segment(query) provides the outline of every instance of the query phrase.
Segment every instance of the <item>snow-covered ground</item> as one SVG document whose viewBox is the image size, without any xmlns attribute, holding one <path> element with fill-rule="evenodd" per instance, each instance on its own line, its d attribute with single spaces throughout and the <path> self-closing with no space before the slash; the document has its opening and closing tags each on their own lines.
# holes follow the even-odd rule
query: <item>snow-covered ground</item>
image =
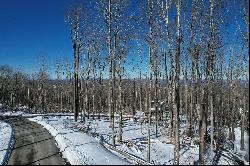
<svg viewBox="0 0 250 166">
<path fill-rule="evenodd" d="M 6 165 L 11 151 L 11 148 L 13 144 L 13 134 L 12 127 L 8 124 L 4 122 L 0 121 L 0 165 Z"/>
<path fill-rule="evenodd" d="M 234 148 L 233 153 L 237 155 L 243 160 L 244 160 L 245 164 L 249 165 L 249 160 L 247 163 L 245 156 L 249 156 L 249 137 L 248 133 L 244 132 L 244 141 L 245 141 L 244 145 L 245 151 L 243 151 L 240 149 L 241 145 L 240 143 L 241 139 L 241 129 L 242 128 L 239 127 L 235 128 L 235 139 L 234 143 L 235 147 Z"/>
<path fill-rule="evenodd" d="M 27 114 L 21 111 L 12 111 L 14 112 L 10 111 L 6 111 L 8 112 L 0 112 L 0 116 L 19 116 Z"/>
<path fill-rule="evenodd" d="M 116 137 L 116 148 L 122 151 L 147 161 L 148 146 L 147 141 L 148 132 L 147 129 L 147 125 L 143 124 L 135 123 L 128 118 L 124 121 L 123 128 L 123 144 L 120 144 L 117 139 L 119 137 Z M 78 123 L 73 123 L 73 117 L 62 117 L 59 121 L 58 118 L 52 118 L 41 120 L 52 125 L 55 125 L 59 123 L 63 123 L 67 129 L 73 125 L 78 128 L 86 130 L 98 139 L 102 138 L 106 142 L 109 144 L 112 144 L 112 130 L 109 126 L 109 120 L 104 118 L 92 120 L 92 117 L 88 120 L 86 119 L 85 125 Z M 169 135 L 168 135 L 166 127 L 159 127 L 159 134 L 157 138 L 155 136 L 155 129 L 152 125 L 151 130 L 151 158 L 150 163 L 159 165 L 166 164 L 173 164 L 174 152 L 174 144 L 170 143 Z M 199 146 L 192 141 L 184 139 L 183 129 L 185 128 L 185 124 L 180 124 L 181 128 L 180 165 L 192 165 L 198 163 L 199 155 Z M 221 164 L 234 165 L 233 161 L 225 156 L 224 155 L 228 155 L 222 151 L 223 155 L 220 155 L 216 162 L 219 166 Z M 206 149 L 206 163 L 210 164 L 209 160 L 210 156 L 209 153 L 210 149 Z M 116 119 L 115 128 L 116 135 L 118 136 L 118 119 Z M 248 146 L 248 138 L 244 138 L 246 139 L 245 145 Z M 214 158 L 216 153 L 213 153 Z"/>
<path fill-rule="evenodd" d="M 46 115 L 51 116 L 57 116 L 55 115 L 59 116 L 61 115 L 62 116 L 72 116 L 75 114 L 71 113 L 49 113 L 43 114 L 37 113 L 33 114 L 35 113 L 29 113 L 29 110 L 25 108 L 20 107 L 22 108 L 17 108 L 15 112 L 15 110 L 13 111 L 4 111 L 0 109 L 0 116 L 17 116 L 28 117 L 33 116 L 31 117 L 36 116 L 42 116 Z"/>
<path fill-rule="evenodd" d="M 112 153 L 100 144 L 98 140 L 92 137 L 91 137 L 84 133 L 79 132 L 79 130 L 72 128 L 74 124 L 69 121 L 66 117 L 58 118 L 59 117 L 53 118 L 53 117 L 48 119 L 40 117 L 36 117 L 34 118 L 30 118 L 29 120 L 36 122 L 42 125 L 54 136 L 63 155 L 71 164 L 76 165 L 95 165 L 93 164 L 102 165 L 110 165 L 119 164 L 126 165 L 130 164 L 130 163 Z"/>
<path fill-rule="evenodd" d="M 47 118 L 38 117 L 29 119 L 42 125 L 51 132 L 51 133 L 55 138 L 60 148 L 63 152 L 64 157 L 68 159 L 71 164 L 122 164 L 127 162 L 119 158 L 108 151 L 101 146 L 98 141 L 102 137 L 104 141 L 110 144 L 112 143 L 111 136 L 112 131 L 109 127 L 109 121 L 104 119 L 98 120 L 87 120 L 84 127 L 81 123 L 73 123 L 73 117 L 51 117 Z M 138 157 L 146 161 L 147 161 L 147 148 L 148 150 L 147 141 L 147 125 L 141 125 L 127 119 L 124 123 L 123 130 L 123 144 L 119 144 L 116 140 L 116 148 L 120 150 Z M 151 164 L 172 164 L 174 156 L 174 145 L 169 143 L 169 140 L 166 134 L 159 134 L 159 138 L 155 138 L 154 129 L 152 126 L 151 133 L 152 131 L 151 140 Z M 181 146 L 180 156 L 181 154 L 180 164 L 194 164 L 194 162 L 198 160 L 198 146 L 194 145 L 189 146 Z M 76 130 L 76 126 L 79 129 L 85 127 L 90 128 L 90 133 L 95 133 L 99 135 L 95 138 L 91 137 L 84 133 L 80 133 L 79 130 Z M 159 133 L 165 133 L 166 131 L 161 126 Z M 116 131 L 118 126 L 116 122 Z"/>
<path fill-rule="evenodd" d="M 30 118 L 30 120 L 38 123 L 44 126 L 55 138 L 61 151 L 71 164 L 130 164 L 120 157 L 127 157 L 104 147 L 98 142 L 101 140 L 108 144 L 112 144 L 112 130 L 109 126 L 110 124 L 107 116 L 103 117 L 99 120 L 95 117 L 95 119 L 86 119 L 84 126 L 81 122 L 74 123 L 72 114 L 67 114 L 60 113 L 56 114 L 46 114 L 50 116 L 44 116 L 41 115 L 34 118 Z M 123 126 L 123 142 L 122 144 L 118 142 L 118 114 L 115 118 L 116 145 L 116 149 L 143 160 L 147 162 L 148 148 L 147 140 L 148 136 L 148 127 L 145 123 L 133 122 L 132 118 L 125 118 Z M 159 126 L 158 137 L 155 137 L 155 126 L 151 125 L 151 158 L 150 163 L 159 165 L 166 164 L 173 164 L 174 150 L 175 145 L 171 143 L 168 127 Z M 185 118 L 180 117 L 181 121 L 180 128 L 180 138 L 181 142 L 180 151 L 180 165 L 189 165 L 198 164 L 199 154 L 199 148 L 197 142 L 198 138 L 191 140 L 184 136 L 185 122 Z M 235 132 L 236 138 L 234 143 L 235 145 L 234 150 L 230 150 L 229 152 L 219 152 L 222 154 L 217 154 L 213 153 L 215 164 L 219 165 L 223 164 L 230 165 L 234 165 L 231 154 L 235 155 L 242 160 L 245 164 L 249 164 L 249 161 L 244 157 L 249 155 L 249 135 L 245 131 L 245 151 L 240 151 L 240 128 L 235 128 Z M 211 164 L 210 159 L 210 150 L 209 146 L 205 153 L 206 164 Z M 31 115 L 24 112 L 11 113 L 11 115 L 20 115 L 28 117 Z M 9 115 L 10 111 L 3 114 L 5 115 Z M 136 115 L 140 116 L 143 114 L 137 113 Z M 120 155 L 118 157 L 111 152 Z M 89 134 L 83 133 L 82 129 Z M 57 116 L 51 116 L 52 115 L 59 115 Z M 132 161 L 129 158 L 128 161 Z"/>
<path fill-rule="evenodd" d="M 143 124 L 134 123 L 132 120 L 128 119 L 123 123 L 123 144 L 118 143 L 118 141 L 116 138 L 116 148 L 129 153 L 143 159 L 147 161 L 148 146 L 147 142 L 148 132 L 147 125 Z M 167 165 L 173 164 L 174 152 L 174 145 L 170 144 L 170 140 L 168 138 L 166 129 L 162 127 L 159 127 L 158 138 L 155 137 L 155 129 L 152 125 L 151 130 L 151 158 L 150 163 L 158 165 L 168 164 Z M 91 120 L 87 120 L 86 124 L 89 124 L 89 128 L 91 128 L 91 133 L 96 133 L 104 138 L 104 140 L 110 144 L 112 144 L 112 138 L 111 136 L 112 130 L 109 126 L 109 120 L 105 119 L 98 120 L 94 120 L 90 119 Z M 198 160 L 198 156 L 199 152 L 198 150 L 198 146 L 194 145 L 190 146 L 181 146 L 180 156 L 181 154 L 180 164 L 194 164 L 194 162 Z M 117 136 L 118 134 L 118 122 L 117 124 L 118 119 L 116 119 L 115 128 Z M 82 128 L 82 125 L 77 126 Z"/>
</svg>

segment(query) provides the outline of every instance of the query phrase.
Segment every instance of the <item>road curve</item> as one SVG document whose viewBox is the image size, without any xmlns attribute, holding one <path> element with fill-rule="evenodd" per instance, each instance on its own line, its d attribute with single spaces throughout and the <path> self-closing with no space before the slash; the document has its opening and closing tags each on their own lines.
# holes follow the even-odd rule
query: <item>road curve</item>
<svg viewBox="0 0 250 166">
<path fill-rule="evenodd" d="M 3 120 L 8 123 L 13 127 L 14 133 L 14 141 L 15 141 L 8 163 L 8 165 L 62 165 L 70 164 L 63 159 L 59 149 L 57 148 L 55 139 L 50 135 L 48 131 L 38 124 L 21 117 L 17 117 L 13 118 L 8 118 Z"/>
</svg>

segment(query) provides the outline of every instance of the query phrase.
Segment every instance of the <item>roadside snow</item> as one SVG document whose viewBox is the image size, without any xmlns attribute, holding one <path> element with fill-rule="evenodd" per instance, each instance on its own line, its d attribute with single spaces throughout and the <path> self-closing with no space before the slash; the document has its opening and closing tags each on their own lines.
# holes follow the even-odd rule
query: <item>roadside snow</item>
<svg viewBox="0 0 250 166">
<path fill-rule="evenodd" d="M 12 127 L 8 124 L 1 121 L 0 122 L 0 165 L 6 165 L 8 161 L 9 156 L 11 151 L 11 148 L 13 144 L 13 132 Z"/>
<path fill-rule="evenodd" d="M 40 117 L 33 118 L 29 118 L 29 120 L 33 121 L 40 124 L 50 132 L 52 136 L 54 136 L 63 155 L 72 165 L 111 165 L 115 165 L 119 164 L 126 165 L 130 164 L 130 163 L 112 153 L 100 144 L 97 139 L 91 137 L 86 134 L 82 133 L 78 130 L 74 129 L 74 127 L 69 125 L 75 124 L 73 122 L 69 123 L 70 121 L 64 117 L 61 118 L 57 117 L 52 117 L 48 119 Z"/>
<path fill-rule="evenodd" d="M 127 160 L 122 159 L 124 156 L 104 147 L 98 142 L 101 140 L 110 145 L 112 144 L 112 130 L 109 126 L 110 124 L 107 116 L 102 116 L 100 120 L 96 119 L 86 119 L 85 124 L 80 123 L 74 123 L 72 113 L 53 113 L 44 115 L 38 114 L 39 116 L 29 119 L 42 125 L 54 136 L 63 155 L 70 163 L 75 165 L 92 164 L 102 164 L 106 165 L 115 164 L 130 164 L 126 161 L 132 161 L 127 158 Z M 129 154 L 147 162 L 148 146 L 147 140 L 148 136 L 148 125 L 143 122 L 141 123 L 133 121 L 133 119 L 128 116 L 124 116 L 122 132 L 123 143 L 122 144 L 118 142 L 118 113 L 115 120 L 116 149 Z M 170 138 L 169 130 L 168 126 L 158 126 L 158 137 L 155 136 L 155 126 L 151 125 L 151 164 L 164 165 L 164 164 L 171 165 L 173 164 L 174 150 L 175 145 L 171 143 Z M 180 165 L 189 165 L 198 164 L 199 154 L 199 148 L 197 144 L 197 134 L 193 134 L 196 136 L 192 140 L 184 134 L 186 127 L 186 117 L 180 116 Z M 213 154 L 216 165 L 226 164 L 229 165 L 234 165 L 233 158 L 227 158 L 233 155 L 244 161 L 245 164 L 249 164 L 249 134 L 245 132 L 245 151 L 240 150 L 240 127 L 235 128 L 235 135 L 234 150 L 232 149 L 228 152 L 223 151 L 218 153 L 214 151 Z M 15 113 L 5 112 L 4 115 L 10 115 L 14 116 L 19 115 L 26 117 L 32 117 L 36 114 L 28 114 L 19 111 Z M 209 145 L 205 155 L 205 164 L 211 164 L 210 157 L 210 149 Z M 139 119 L 145 115 L 140 111 L 136 112 L 136 117 Z M 87 134 L 83 133 L 78 130 L 83 129 L 89 133 Z M 95 137 L 88 136 L 90 135 Z"/>
<path fill-rule="evenodd" d="M 112 144 L 111 134 L 112 130 L 109 126 L 109 121 L 104 118 L 100 120 L 90 118 L 89 120 L 86 119 L 85 125 L 73 122 L 73 117 L 63 116 L 65 117 L 52 117 L 50 116 L 46 118 L 38 117 L 34 118 L 30 118 L 30 120 L 38 123 L 44 126 L 54 137 L 65 158 L 72 164 L 129 164 L 129 163 L 115 155 L 101 145 L 98 141 L 102 138 L 103 141 L 109 144 Z M 124 120 L 123 131 L 123 144 L 118 143 L 116 138 L 116 148 L 120 150 L 144 160 L 147 161 L 148 146 L 147 143 L 147 125 L 135 123 L 128 119 Z M 151 164 L 173 164 L 174 152 L 174 145 L 170 143 L 167 135 L 161 133 L 166 133 L 165 128 L 160 126 L 159 137 L 155 138 L 155 130 L 153 126 L 151 129 Z M 198 160 L 198 146 L 193 145 L 191 146 L 181 146 L 180 156 L 181 154 L 180 164 L 194 164 L 194 162 Z M 84 133 L 79 132 L 80 128 L 90 129 L 90 133 L 97 133 L 96 138 L 90 136 Z M 116 132 L 118 131 L 118 123 L 115 122 Z M 122 158 L 124 156 L 117 154 Z"/>
</svg>

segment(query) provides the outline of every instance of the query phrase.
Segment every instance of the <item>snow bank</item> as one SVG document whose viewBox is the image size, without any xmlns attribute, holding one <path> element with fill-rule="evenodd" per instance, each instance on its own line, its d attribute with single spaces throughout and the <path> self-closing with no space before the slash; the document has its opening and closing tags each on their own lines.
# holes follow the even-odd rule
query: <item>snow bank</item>
<svg viewBox="0 0 250 166">
<path fill-rule="evenodd" d="M 35 118 L 30 118 L 29 120 L 33 121 L 40 124 L 50 132 L 52 136 L 54 136 L 59 148 L 65 158 L 73 165 L 115 165 L 119 164 L 126 165 L 130 164 L 126 160 L 119 157 L 109 151 L 100 144 L 96 139 L 91 137 L 72 128 L 69 123 L 62 118 L 56 118 L 42 119 L 42 117 L 37 117 Z"/>
<path fill-rule="evenodd" d="M 13 143 L 14 139 L 13 141 L 13 132 L 12 127 L 8 124 L 1 121 L 0 122 L 0 165 L 5 165 L 7 164 Z"/>
</svg>

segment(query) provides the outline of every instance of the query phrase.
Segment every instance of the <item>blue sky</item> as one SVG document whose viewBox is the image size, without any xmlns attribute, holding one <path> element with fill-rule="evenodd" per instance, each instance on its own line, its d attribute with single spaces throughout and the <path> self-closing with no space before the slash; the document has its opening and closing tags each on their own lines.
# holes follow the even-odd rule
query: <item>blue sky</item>
<svg viewBox="0 0 250 166">
<path fill-rule="evenodd" d="M 54 69 L 54 64 L 58 58 L 63 58 L 72 59 L 73 53 L 69 32 L 64 21 L 65 12 L 70 4 L 80 2 L 82 3 L 86 0 L 1 0 L 0 5 L 0 18 L 1 22 L 0 31 L 0 65 L 7 64 L 15 68 L 20 68 L 24 71 L 30 74 L 38 70 L 39 64 L 38 56 L 42 54 L 47 56 L 50 69 Z M 54 71 L 51 70 L 50 74 L 54 75 Z"/>
<path fill-rule="evenodd" d="M 64 15 L 67 5 L 71 1 L 63 0 L 2 0 L 0 7 L 0 18 L 1 22 L 0 31 L 0 64 L 8 64 L 14 67 L 22 67 L 26 72 L 31 73 L 37 69 L 38 63 L 38 54 L 47 54 L 48 60 L 50 62 L 52 62 L 59 57 L 66 56 L 70 56 L 72 53 L 72 48 L 70 39 L 64 21 Z"/>
<path fill-rule="evenodd" d="M 15 68 L 20 68 L 28 73 L 32 73 L 38 70 L 39 62 L 38 58 L 41 53 L 47 56 L 50 69 L 54 69 L 54 64 L 58 58 L 65 57 L 72 58 L 73 52 L 68 30 L 64 22 L 64 15 L 67 8 L 71 3 L 84 2 L 86 0 L 13 0 L 1 0 L 0 5 L 0 19 L 1 23 L 0 30 L 0 65 L 7 64 Z M 224 36 L 229 37 L 225 40 L 230 44 L 235 44 L 235 36 L 232 36 L 237 26 L 234 20 L 239 20 L 239 8 L 233 6 L 229 14 L 225 13 L 225 15 L 230 15 L 228 21 L 227 29 L 225 29 Z M 132 5 L 133 7 L 138 5 L 138 1 L 132 0 Z M 145 46 L 144 54 L 147 54 L 147 50 Z M 239 25 L 242 25 L 242 21 L 238 21 Z M 55 72 L 51 72 L 52 76 Z M 130 58 L 131 62 L 134 59 Z"/>
</svg>

